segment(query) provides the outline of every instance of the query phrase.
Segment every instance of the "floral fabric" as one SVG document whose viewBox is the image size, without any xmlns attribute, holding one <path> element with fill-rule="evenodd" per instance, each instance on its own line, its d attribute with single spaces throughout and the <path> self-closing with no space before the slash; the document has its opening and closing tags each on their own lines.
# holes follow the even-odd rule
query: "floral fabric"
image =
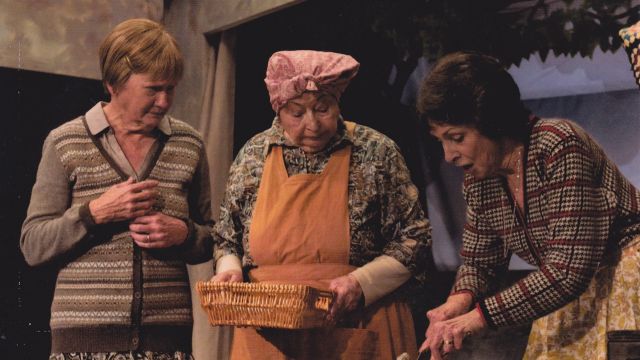
<svg viewBox="0 0 640 360">
<path fill-rule="evenodd" d="M 567 360 L 582 359 L 607 360 L 607 331 L 620 330 L 640 330 L 640 263 L 640 237 L 636 237 L 632 243 L 621 251 L 620 259 L 617 265 L 607 265 L 599 269 L 587 290 L 579 298 L 553 313 L 537 320 L 533 324 L 524 359 Z"/>
<path fill-rule="evenodd" d="M 333 152 L 346 144 L 352 144 L 352 153 L 349 167 L 348 194 L 349 222 L 351 240 L 349 256 L 349 264 L 359 267 L 384 254 L 393 257 L 401 263 L 420 280 L 424 278 L 424 269 L 431 243 L 430 228 L 419 203 L 417 190 L 411 181 L 409 172 L 397 146 L 389 139 L 377 131 L 357 124 L 352 137 L 346 132 L 342 120 L 337 134 L 330 142 L 324 151 L 316 154 L 307 154 L 287 141 L 276 117 L 271 128 L 255 136 L 243 146 L 231 167 L 224 200 L 221 206 L 220 217 L 214 228 L 215 248 L 214 254 L 216 261 L 224 255 L 233 254 L 242 259 L 243 268 L 255 266 L 248 243 L 252 213 L 260 184 L 265 158 L 273 145 L 282 146 L 285 165 L 289 175 L 321 172 Z M 318 221 L 322 221 L 322 215 L 318 214 Z"/>
</svg>

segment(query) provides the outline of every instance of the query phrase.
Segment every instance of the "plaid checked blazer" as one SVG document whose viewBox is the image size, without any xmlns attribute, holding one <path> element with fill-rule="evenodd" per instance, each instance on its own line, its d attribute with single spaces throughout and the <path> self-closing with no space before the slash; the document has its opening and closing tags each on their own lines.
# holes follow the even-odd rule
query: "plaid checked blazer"
<svg viewBox="0 0 640 360">
<path fill-rule="evenodd" d="M 640 193 L 620 172 L 595 141 L 575 123 L 561 119 L 541 119 L 533 118 L 526 151 L 525 176 L 525 207 L 524 214 L 515 208 L 505 181 L 501 176 L 479 180 L 467 175 L 464 182 L 464 192 L 467 203 L 467 220 L 464 231 L 461 253 L 463 264 L 458 271 L 452 293 L 471 292 L 490 328 L 526 323 L 556 310 L 575 299 L 586 289 L 599 266 L 610 259 L 618 248 L 623 246 L 640 233 Z M 496 292 L 496 277 L 507 270 L 509 259 L 513 253 L 539 268 L 509 287 Z"/>
</svg>

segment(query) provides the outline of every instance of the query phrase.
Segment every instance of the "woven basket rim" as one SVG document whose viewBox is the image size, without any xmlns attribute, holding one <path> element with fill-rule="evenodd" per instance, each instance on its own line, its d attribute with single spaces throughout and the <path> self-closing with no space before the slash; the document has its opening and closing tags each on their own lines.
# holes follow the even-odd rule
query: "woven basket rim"
<svg viewBox="0 0 640 360">
<path fill-rule="evenodd" d="M 260 283 L 232 282 L 212 282 L 198 281 L 196 285 L 203 309 L 207 312 L 211 325 L 233 325 L 297 329 L 327 326 L 326 315 L 333 297 L 333 293 L 300 284 Z"/>
</svg>

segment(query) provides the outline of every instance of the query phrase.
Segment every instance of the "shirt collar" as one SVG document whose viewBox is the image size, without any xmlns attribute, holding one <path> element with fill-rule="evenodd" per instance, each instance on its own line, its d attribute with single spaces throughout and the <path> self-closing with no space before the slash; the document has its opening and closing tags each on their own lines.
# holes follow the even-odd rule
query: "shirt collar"
<svg viewBox="0 0 640 360">
<path fill-rule="evenodd" d="M 265 151 L 268 151 L 271 146 L 275 146 L 298 147 L 292 143 L 284 134 L 284 130 L 281 125 L 278 117 L 276 116 L 273 121 L 271 128 L 267 130 L 266 139 L 266 146 Z M 338 128 L 336 133 L 329 142 L 323 151 L 326 152 L 332 152 L 337 147 L 344 144 L 354 144 L 354 137 L 347 132 L 342 116 L 340 116 L 338 122 Z"/>
<path fill-rule="evenodd" d="M 85 114 L 87 125 L 91 134 L 95 136 L 95 135 L 99 134 L 109 128 L 110 128 L 110 124 L 108 122 L 104 113 L 103 106 L 108 104 L 105 102 L 99 102 L 93 107 Z M 170 136 L 172 132 L 169 117 L 165 115 L 158 124 L 157 129 L 165 135 Z"/>
</svg>

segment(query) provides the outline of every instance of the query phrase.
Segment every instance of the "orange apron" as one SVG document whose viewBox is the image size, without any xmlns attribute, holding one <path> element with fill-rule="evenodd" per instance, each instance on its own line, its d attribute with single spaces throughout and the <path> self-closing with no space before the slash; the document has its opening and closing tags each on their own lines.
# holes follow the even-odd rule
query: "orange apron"
<svg viewBox="0 0 640 360">
<path fill-rule="evenodd" d="M 274 146 L 265 161 L 264 169 L 251 222 L 248 245 L 257 267 L 249 272 L 251 282 L 272 282 L 304 284 L 328 291 L 330 280 L 351 273 L 355 268 L 349 264 L 350 237 L 348 203 L 348 182 L 351 147 L 347 146 L 336 151 L 320 174 L 300 174 L 289 177 L 284 164 L 281 147 Z M 300 330 L 235 328 L 231 354 L 232 359 L 392 359 L 407 351 L 415 359 L 417 349 L 411 314 L 407 304 L 394 301 L 388 296 L 365 309 L 362 313 L 354 314 L 351 328 L 341 327 Z M 346 122 L 347 130 L 352 133 L 355 123 Z"/>
</svg>

